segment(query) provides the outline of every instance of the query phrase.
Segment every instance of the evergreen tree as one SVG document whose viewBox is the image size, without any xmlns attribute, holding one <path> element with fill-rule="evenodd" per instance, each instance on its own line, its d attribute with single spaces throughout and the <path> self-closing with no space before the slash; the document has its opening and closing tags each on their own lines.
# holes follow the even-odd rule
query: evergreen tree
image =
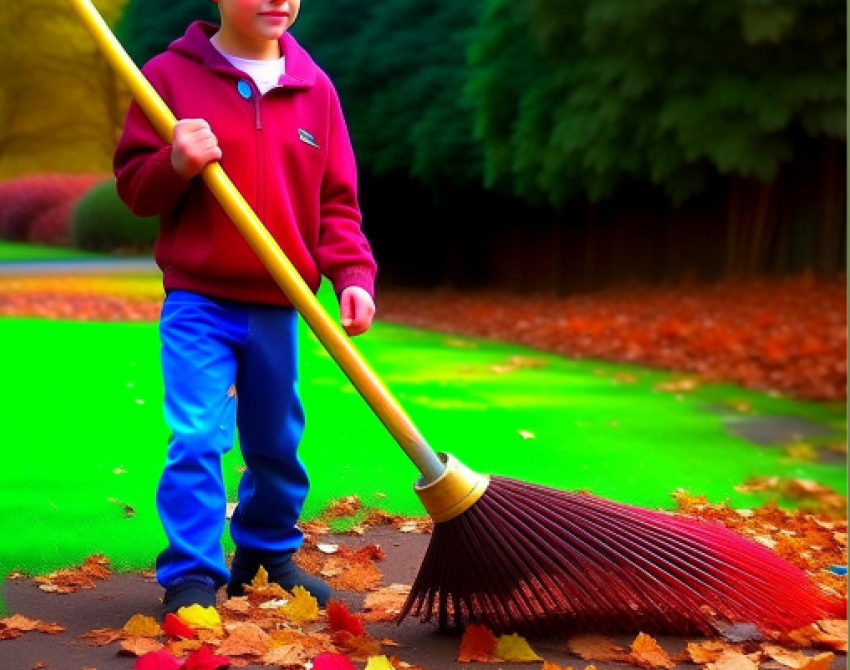
<svg viewBox="0 0 850 670">
<path fill-rule="evenodd" d="M 434 5 L 423 0 L 394 0 L 381 3 L 380 9 L 346 0 L 331 0 L 320 5 L 307 6 L 296 27 L 296 34 L 336 83 L 346 107 L 346 116 L 358 156 L 365 168 L 377 174 L 400 173 L 411 174 L 433 184 L 447 180 L 455 184 L 479 180 L 481 159 L 471 122 L 471 110 L 463 96 L 467 44 L 482 0 Z"/>
<path fill-rule="evenodd" d="M 484 145 L 489 183 L 510 182 L 516 194 L 531 200 L 543 194 L 550 203 L 560 206 L 579 188 L 598 201 L 627 179 L 652 180 L 679 201 L 703 189 L 709 176 L 717 172 L 772 180 L 781 164 L 793 158 L 798 133 L 844 137 L 846 7 L 838 0 L 734 0 L 707 3 L 694 0 L 529 0 L 517 12 L 506 0 L 490 0 L 488 11 L 482 17 L 473 46 L 471 83 L 478 136 Z M 510 76 L 519 62 L 526 76 Z"/>
</svg>

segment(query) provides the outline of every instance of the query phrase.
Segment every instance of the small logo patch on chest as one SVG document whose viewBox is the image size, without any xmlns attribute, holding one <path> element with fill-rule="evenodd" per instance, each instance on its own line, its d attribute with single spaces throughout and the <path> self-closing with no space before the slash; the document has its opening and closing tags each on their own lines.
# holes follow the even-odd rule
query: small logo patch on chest
<svg viewBox="0 0 850 670">
<path fill-rule="evenodd" d="M 316 143 L 314 138 L 312 134 L 303 129 L 299 128 L 298 131 L 299 135 L 299 139 L 305 143 L 315 148 L 320 149 L 319 145 Z"/>
</svg>

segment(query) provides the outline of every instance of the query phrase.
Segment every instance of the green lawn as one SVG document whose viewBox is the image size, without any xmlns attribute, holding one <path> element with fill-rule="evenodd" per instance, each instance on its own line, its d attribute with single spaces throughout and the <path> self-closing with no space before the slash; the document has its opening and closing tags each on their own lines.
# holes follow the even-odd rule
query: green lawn
<svg viewBox="0 0 850 670">
<path fill-rule="evenodd" d="M 749 400 L 758 412 L 803 415 L 835 426 L 837 439 L 847 434 L 844 406 L 793 402 L 730 386 L 707 386 L 681 396 L 656 390 L 653 385 L 671 374 L 597 361 L 575 361 L 513 346 L 410 329 L 378 322 L 367 335 L 354 340 L 369 362 L 395 393 L 434 448 L 450 451 L 478 471 L 508 475 L 566 489 L 588 489 L 602 496 L 646 506 L 670 506 L 669 492 L 681 487 L 744 507 L 762 499 L 734 492 L 733 487 L 754 474 L 813 478 L 846 492 L 846 468 L 788 459 L 781 449 L 756 447 L 724 431 L 720 415 L 705 408 L 714 401 Z M 4 413 L 2 461 L 4 490 L 0 503 L 0 575 L 14 568 L 38 572 L 75 563 L 94 551 L 106 553 L 119 569 L 148 567 L 164 542 L 153 502 L 168 433 L 162 419 L 157 326 L 153 323 L 96 323 L 18 319 L 2 319 L 5 380 L 0 395 Z M 302 322 L 301 387 L 308 417 L 302 452 L 314 483 L 304 514 L 314 516 L 332 499 L 356 492 L 367 504 L 416 516 L 424 513 L 410 487 L 418 473 Z M 226 458 L 224 469 L 231 496 L 235 493 L 241 459 L 236 448 Z M 500 373 L 492 370 L 518 354 L 542 364 Z M 637 384 L 615 383 L 611 375 L 621 370 L 635 373 Z M 324 288 L 320 297 L 333 310 L 333 294 Z M 125 505 L 131 506 L 136 514 L 125 518 Z"/>
<path fill-rule="evenodd" d="M 32 261 L 66 259 L 103 258 L 113 258 L 109 254 L 86 252 L 64 247 L 43 246 L 26 243 L 16 243 L 3 240 L 0 244 L 0 262 L 9 261 Z"/>
</svg>

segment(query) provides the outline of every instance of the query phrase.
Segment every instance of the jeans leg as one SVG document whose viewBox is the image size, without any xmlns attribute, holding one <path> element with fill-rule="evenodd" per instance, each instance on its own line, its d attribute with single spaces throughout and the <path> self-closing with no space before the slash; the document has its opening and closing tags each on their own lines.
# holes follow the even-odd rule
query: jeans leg
<svg viewBox="0 0 850 670">
<path fill-rule="evenodd" d="M 297 388 L 298 368 L 297 326 L 298 316 L 294 309 L 254 306 L 247 343 L 241 354 L 237 383 L 238 395 L 237 423 L 242 451 L 247 468 L 240 483 L 238 505 L 231 520 L 231 534 L 238 549 L 276 553 L 290 552 L 299 548 L 304 536 L 296 526 L 309 486 L 308 476 L 297 452 L 304 428 L 304 414 Z"/>
<path fill-rule="evenodd" d="M 221 542 L 225 522 L 226 498 L 221 462 L 222 455 L 233 447 L 236 400 L 228 391 L 236 380 L 237 368 L 236 350 L 247 334 L 248 311 L 232 304 L 213 300 L 188 291 L 169 292 L 160 318 L 161 354 L 165 394 L 165 419 L 172 432 L 169 442 L 166 462 L 157 490 L 157 506 L 169 545 L 157 558 L 157 580 L 166 588 L 184 577 L 202 575 L 213 579 L 217 586 L 228 580 Z"/>
</svg>

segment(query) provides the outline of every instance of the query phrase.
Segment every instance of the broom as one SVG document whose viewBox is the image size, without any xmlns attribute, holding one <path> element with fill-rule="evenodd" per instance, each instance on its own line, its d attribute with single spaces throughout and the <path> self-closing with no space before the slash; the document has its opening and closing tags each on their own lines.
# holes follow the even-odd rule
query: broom
<svg viewBox="0 0 850 670">
<path fill-rule="evenodd" d="M 434 452 L 392 395 L 323 308 L 274 240 L 216 162 L 204 167 L 202 178 L 292 303 L 423 476 L 413 486 L 436 525 L 426 556 L 398 621 L 412 612 L 428 621 L 436 608 L 441 629 L 469 621 L 484 622 L 499 630 L 651 630 L 672 632 L 709 631 L 715 618 L 752 622 L 765 630 L 794 628 L 809 623 L 840 605 L 817 589 L 805 574 L 758 545 L 720 527 L 669 514 L 648 511 L 578 493 L 564 492 L 500 477 L 487 477 L 473 472 L 450 455 Z M 165 142 L 171 142 L 176 119 L 121 46 L 89 0 L 70 0 L 93 38 Z"/>
</svg>

